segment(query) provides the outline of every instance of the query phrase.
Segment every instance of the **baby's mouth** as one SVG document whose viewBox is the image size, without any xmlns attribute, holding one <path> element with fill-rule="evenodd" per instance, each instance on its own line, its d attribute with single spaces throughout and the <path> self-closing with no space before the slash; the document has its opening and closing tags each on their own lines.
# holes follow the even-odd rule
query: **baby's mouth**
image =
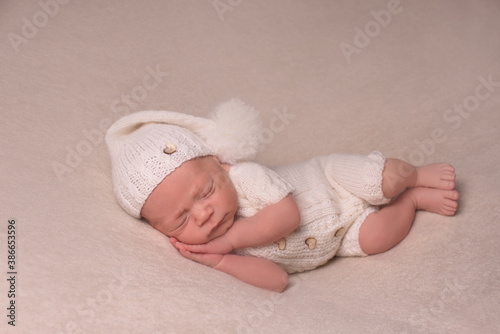
<svg viewBox="0 0 500 334">
<path fill-rule="evenodd" d="M 212 227 L 212 228 L 209 235 L 213 235 L 221 226 L 223 226 L 226 221 L 227 214 L 225 215 L 224 215 L 220 221 Z"/>
</svg>

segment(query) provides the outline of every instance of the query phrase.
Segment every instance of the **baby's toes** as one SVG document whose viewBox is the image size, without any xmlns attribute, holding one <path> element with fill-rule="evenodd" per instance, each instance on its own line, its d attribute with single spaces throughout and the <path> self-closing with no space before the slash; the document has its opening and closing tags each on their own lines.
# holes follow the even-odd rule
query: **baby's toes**
<svg viewBox="0 0 500 334">
<path fill-rule="evenodd" d="M 452 201 L 450 200 L 445 203 L 444 202 L 444 207 L 450 210 L 455 211 L 456 211 L 458 207 L 458 203 L 456 201 Z"/>
<path fill-rule="evenodd" d="M 445 172 L 446 173 L 442 173 L 440 177 L 442 179 L 440 180 L 450 181 L 454 181 L 456 177 L 455 173 Z"/>
<path fill-rule="evenodd" d="M 441 210 L 441 214 L 450 216 L 455 214 L 458 208 L 458 204 L 457 200 L 459 196 L 458 192 L 456 191 L 452 191 L 445 193 L 445 199 L 442 205 Z"/>
<path fill-rule="evenodd" d="M 455 183 L 456 182 L 452 181 L 441 180 L 439 189 L 447 190 L 451 190 L 455 188 Z"/>
<path fill-rule="evenodd" d="M 441 209 L 441 214 L 444 215 L 451 216 L 455 214 L 457 210 L 458 207 L 456 206 L 451 206 L 453 205 L 447 206 L 449 205 L 444 205 Z"/>
<path fill-rule="evenodd" d="M 459 199 L 459 195 L 458 191 L 454 190 L 451 190 L 444 193 L 444 197 L 452 202 L 457 203 L 455 202 Z"/>
<path fill-rule="evenodd" d="M 444 164 L 440 164 L 440 168 L 443 173 L 450 173 L 454 174 L 455 172 L 455 168 L 451 165 L 447 163 L 442 163 Z"/>
<path fill-rule="evenodd" d="M 450 190 L 455 188 L 455 184 L 456 174 L 454 173 L 454 169 L 451 165 L 445 164 L 445 165 L 441 167 L 440 178 L 440 183 L 439 188 L 446 190 Z"/>
</svg>

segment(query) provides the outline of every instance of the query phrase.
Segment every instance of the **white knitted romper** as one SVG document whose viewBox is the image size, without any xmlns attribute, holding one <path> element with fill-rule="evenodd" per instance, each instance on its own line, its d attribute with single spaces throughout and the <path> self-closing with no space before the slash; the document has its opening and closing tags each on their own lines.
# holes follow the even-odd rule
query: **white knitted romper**
<svg viewBox="0 0 500 334">
<path fill-rule="evenodd" d="M 374 151 L 367 156 L 355 154 L 334 154 L 314 158 L 305 162 L 274 168 L 274 171 L 252 162 L 245 162 L 231 166 L 229 174 L 238 193 L 239 208 L 236 216 L 243 217 L 253 216 L 265 206 L 278 202 L 292 192 L 301 213 L 301 224 L 295 231 L 278 242 L 258 247 L 234 250 L 237 255 L 264 257 L 278 264 L 289 273 L 300 272 L 313 269 L 324 264 L 336 255 L 341 256 L 361 256 L 366 255 L 361 249 L 358 241 L 359 229 L 367 215 L 378 210 L 377 205 L 387 204 L 390 200 L 383 196 L 382 187 L 382 173 L 386 158 L 379 152 Z"/>
</svg>

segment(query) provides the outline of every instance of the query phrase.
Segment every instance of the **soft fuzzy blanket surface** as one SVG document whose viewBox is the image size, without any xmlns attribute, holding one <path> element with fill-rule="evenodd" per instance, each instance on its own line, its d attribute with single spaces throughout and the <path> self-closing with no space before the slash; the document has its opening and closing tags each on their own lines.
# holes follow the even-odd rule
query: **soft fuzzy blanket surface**
<svg viewBox="0 0 500 334">
<path fill-rule="evenodd" d="M 376 0 L 372 1 L 280 1 L 214 0 L 187 1 L 57 0 L 22 1 L 4 0 L 0 5 L 0 134 L 1 262 L 0 299 L 2 333 L 455 333 L 498 333 L 500 329 L 499 202 L 500 166 L 500 3 L 495 0 L 459 1 Z M 219 103 L 235 96 L 261 111 L 268 138 L 256 161 L 273 167 L 333 152 L 369 153 L 373 150 L 420 165 L 435 162 L 449 162 L 456 167 L 461 207 L 454 218 L 419 212 L 408 236 L 400 245 L 385 253 L 364 258 L 336 258 L 319 269 L 292 276 L 287 290 L 279 295 L 246 285 L 231 277 L 183 258 L 160 233 L 120 209 L 113 195 L 109 156 L 102 137 L 111 123 L 123 115 L 140 110 L 171 110 L 205 116 Z"/>
</svg>

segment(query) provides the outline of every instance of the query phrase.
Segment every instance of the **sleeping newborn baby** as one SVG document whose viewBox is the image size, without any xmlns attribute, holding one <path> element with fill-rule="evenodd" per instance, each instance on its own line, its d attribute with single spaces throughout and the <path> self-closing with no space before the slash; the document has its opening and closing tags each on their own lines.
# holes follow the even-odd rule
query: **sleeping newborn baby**
<svg viewBox="0 0 500 334">
<path fill-rule="evenodd" d="M 257 111 L 238 100 L 234 99 L 217 107 L 211 119 L 179 113 L 163 111 L 147 111 L 130 114 L 120 119 L 111 126 L 106 137 L 111 157 L 114 188 L 119 204 L 132 216 L 145 219 L 153 228 L 166 235 L 184 257 L 229 274 L 249 284 L 275 291 L 284 291 L 288 282 L 288 274 L 314 269 L 326 263 L 335 256 L 364 256 L 389 250 L 405 238 L 413 222 L 416 210 L 424 210 L 444 215 L 454 215 L 457 209 L 458 192 L 454 190 L 455 171 L 450 164 L 433 164 L 421 167 L 415 167 L 401 160 L 386 158 L 379 152 L 373 152 L 368 155 L 352 154 L 329 154 L 291 165 L 270 169 L 251 161 L 259 148 L 262 129 Z"/>
</svg>

